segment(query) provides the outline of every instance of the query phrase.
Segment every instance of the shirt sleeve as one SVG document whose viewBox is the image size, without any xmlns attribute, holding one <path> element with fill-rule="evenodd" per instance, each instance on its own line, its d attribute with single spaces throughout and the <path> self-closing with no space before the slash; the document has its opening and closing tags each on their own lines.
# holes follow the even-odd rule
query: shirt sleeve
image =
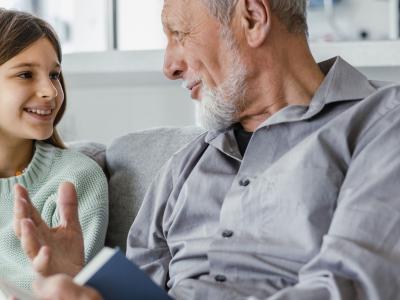
<svg viewBox="0 0 400 300">
<path fill-rule="evenodd" d="M 165 288 L 168 278 L 168 273 L 169 263 L 171 259 L 171 255 L 166 240 L 166 234 L 163 230 L 163 226 L 167 204 L 173 187 L 172 172 L 169 161 L 161 171 L 150 186 L 145 196 L 141 207 L 128 234 L 127 245 L 127 250 L 126 254 L 129 259 L 139 266 L 144 271 L 160 286 Z"/>
<path fill-rule="evenodd" d="M 281 290 L 273 295 L 262 299 L 275 300 L 339 300 L 372 299 L 389 300 L 398 298 L 400 282 L 400 126 L 400 110 L 396 108 L 387 113 L 361 135 L 357 141 L 350 141 L 354 146 L 352 159 L 337 200 L 337 205 L 329 231 L 324 237 L 319 253 L 300 270 L 297 284 Z M 174 291 L 175 298 L 182 299 L 190 294 L 190 299 L 237 299 L 256 300 L 261 298 L 243 295 L 242 291 L 225 287 L 221 284 L 199 282 L 195 280 L 188 280 Z"/>
</svg>

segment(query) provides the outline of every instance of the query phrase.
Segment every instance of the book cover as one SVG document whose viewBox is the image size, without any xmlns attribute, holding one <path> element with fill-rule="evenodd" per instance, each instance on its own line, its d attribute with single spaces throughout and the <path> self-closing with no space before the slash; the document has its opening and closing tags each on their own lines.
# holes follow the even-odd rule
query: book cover
<svg viewBox="0 0 400 300">
<path fill-rule="evenodd" d="M 105 300 L 142 300 L 146 299 L 159 300 L 172 300 L 165 291 L 153 282 L 146 274 L 130 261 L 126 257 L 118 248 L 114 249 L 106 247 L 95 257 L 88 264 L 74 279 L 76 283 L 93 287 L 100 293 Z"/>
</svg>

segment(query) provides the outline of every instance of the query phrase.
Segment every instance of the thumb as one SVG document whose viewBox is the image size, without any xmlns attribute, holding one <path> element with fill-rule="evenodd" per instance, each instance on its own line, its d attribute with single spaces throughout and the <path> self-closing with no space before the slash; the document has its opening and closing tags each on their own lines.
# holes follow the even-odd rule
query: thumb
<svg viewBox="0 0 400 300">
<path fill-rule="evenodd" d="M 71 227 L 76 227 L 80 228 L 79 220 L 78 215 L 78 207 L 77 196 L 75 188 L 73 184 L 69 182 L 64 182 L 59 186 L 58 193 L 58 206 L 60 217 L 60 226 Z"/>
</svg>

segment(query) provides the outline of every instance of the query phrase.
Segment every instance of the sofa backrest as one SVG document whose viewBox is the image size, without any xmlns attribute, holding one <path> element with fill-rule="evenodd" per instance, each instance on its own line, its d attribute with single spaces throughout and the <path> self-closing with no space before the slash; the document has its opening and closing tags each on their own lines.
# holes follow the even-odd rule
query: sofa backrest
<svg viewBox="0 0 400 300">
<path fill-rule="evenodd" d="M 135 217 L 142 203 L 143 198 L 147 189 L 151 182 L 165 162 L 177 151 L 196 137 L 205 131 L 198 127 L 185 127 L 181 128 L 171 127 L 166 128 L 158 128 L 135 132 L 116 139 L 106 150 L 106 168 L 109 178 L 109 190 L 110 208 L 109 225 L 106 240 L 106 245 L 112 247 L 119 246 L 123 252 L 126 248 L 126 240 L 128 232 Z"/>
</svg>

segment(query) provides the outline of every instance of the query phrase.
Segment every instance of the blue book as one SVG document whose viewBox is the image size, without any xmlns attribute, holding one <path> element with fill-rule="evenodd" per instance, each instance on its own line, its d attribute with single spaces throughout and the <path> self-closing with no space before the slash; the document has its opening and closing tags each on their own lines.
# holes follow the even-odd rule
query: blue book
<svg viewBox="0 0 400 300">
<path fill-rule="evenodd" d="M 173 300 L 165 291 L 152 281 L 146 274 L 130 261 L 126 257 L 118 248 L 114 249 L 106 247 L 95 256 L 81 272 L 74 277 L 74 282 L 83 285 L 91 286 L 100 292 L 104 300 L 143 300 L 147 299 L 158 300 Z"/>
</svg>

